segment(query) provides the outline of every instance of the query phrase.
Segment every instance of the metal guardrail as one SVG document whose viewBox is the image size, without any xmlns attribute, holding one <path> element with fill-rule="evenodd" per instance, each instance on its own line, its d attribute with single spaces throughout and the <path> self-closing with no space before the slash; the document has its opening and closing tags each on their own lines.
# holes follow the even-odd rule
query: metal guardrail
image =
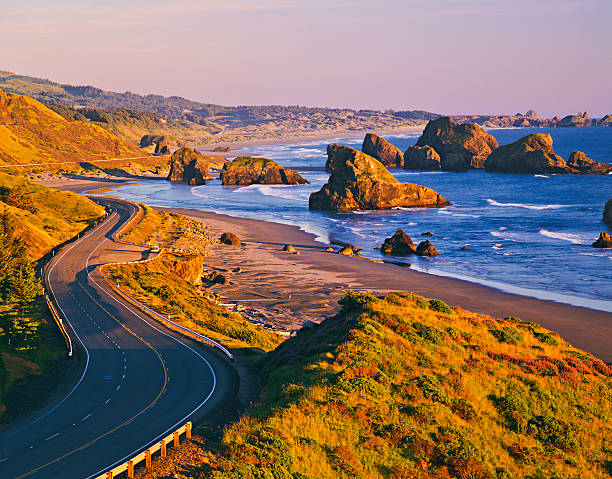
<svg viewBox="0 0 612 479">
<path fill-rule="evenodd" d="M 54 319 L 58 325 L 59 328 L 66 342 L 68 349 L 68 356 L 72 358 L 73 352 L 73 347 L 71 339 L 64 325 L 63 320 L 56 311 L 55 307 L 52 302 L 46 294 L 45 296 L 46 301 Z"/>
<path fill-rule="evenodd" d="M 152 456 L 156 451 L 161 451 L 160 457 L 166 457 L 167 449 L 167 444 L 173 443 L 174 447 L 178 447 L 180 436 L 185 433 L 187 440 L 191 439 L 192 427 L 192 422 L 187 422 L 186 424 L 144 451 L 122 464 L 117 466 L 94 479 L 112 479 L 122 473 L 127 471 L 129 479 L 134 479 L 134 469 L 136 465 L 144 461 L 147 468 L 151 468 Z"/>
</svg>

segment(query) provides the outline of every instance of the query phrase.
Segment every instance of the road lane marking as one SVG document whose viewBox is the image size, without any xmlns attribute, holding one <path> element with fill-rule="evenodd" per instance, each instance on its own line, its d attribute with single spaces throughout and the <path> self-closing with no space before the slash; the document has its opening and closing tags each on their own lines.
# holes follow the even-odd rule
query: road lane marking
<svg viewBox="0 0 612 479">
<path fill-rule="evenodd" d="M 120 388 L 120 385 L 118 385 L 116 389 L 117 392 Z"/>
<path fill-rule="evenodd" d="M 82 419 L 81 421 L 85 421 L 87 419 L 92 416 L 92 413 L 89 414 Z"/>
<path fill-rule="evenodd" d="M 45 439 L 45 441 L 47 441 L 61 434 L 59 432 Z"/>
<path fill-rule="evenodd" d="M 7 461 L 5 460 L 8 460 L 8 456 L 7 458 L 2 459 L 1 458 L 0 463 Z"/>
<path fill-rule="evenodd" d="M 108 404 L 109 403 L 111 399 L 109 397 L 105 402 L 105 404 Z"/>
</svg>

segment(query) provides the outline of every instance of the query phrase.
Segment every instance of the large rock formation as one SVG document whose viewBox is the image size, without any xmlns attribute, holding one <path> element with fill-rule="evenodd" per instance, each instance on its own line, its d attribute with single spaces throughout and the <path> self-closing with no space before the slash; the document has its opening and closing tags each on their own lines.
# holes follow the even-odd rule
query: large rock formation
<svg viewBox="0 0 612 479">
<path fill-rule="evenodd" d="M 438 170 L 442 169 L 441 160 L 440 156 L 431 146 L 410 146 L 404 154 L 404 162 L 403 166 L 405 169 L 424 170 Z"/>
<path fill-rule="evenodd" d="M 399 168 L 403 166 L 404 156 L 401 150 L 376 134 L 368 133 L 365 137 L 362 146 L 362 152 L 375 158 L 388 168 Z"/>
<path fill-rule="evenodd" d="M 224 232 L 220 237 L 220 242 L 223 244 L 238 246 L 241 246 L 241 242 L 239 238 L 236 234 L 229 232 Z"/>
<path fill-rule="evenodd" d="M 604 163 L 596 162 L 586 156 L 583 152 L 577 151 L 572 153 L 567 161 L 567 166 L 580 173 L 591 174 L 607 174 L 612 172 L 612 165 Z"/>
<path fill-rule="evenodd" d="M 328 163 L 331 173 L 328 183 L 319 191 L 311 194 L 309 201 L 309 209 L 322 210 L 336 210 L 343 211 L 361 209 L 367 210 L 374 209 L 387 209 L 395 207 L 442 207 L 452 204 L 435 191 L 422 186 L 408 183 L 400 183 L 379 161 L 372 157 L 349 147 L 331 144 L 328 148 Z"/>
<path fill-rule="evenodd" d="M 608 226 L 612 227 L 612 199 L 608 200 L 604 208 L 603 216 L 603 220 Z"/>
<path fill-rule="evenodd" d="M 394 255 L 398 256 L 416 254 L 416 247 L 411 239 L 403 230 L 399 229 L 393 236 L 385 239 L 383 244 L 380 249 L 382 254 L 389 255 Z"/>
<path fill-rule="evenodd" d="M 296 171 L 286 168 L 271 160 L 263 158 L 243 157 L 239 157 L 231 162 L 225 164 L 221 171 L 220 176 L 223 185 L 240 185 L 263 184 L 284 184 L 288 185 L 307 184 L 309 182 L 299 175 Z"/>
<path fill-rule="evenodd" d="M 161 142 L 156 144 L 154 153 L 157 155 L 167 155 L 171 153 L 170 150 L 169 146 L 165 143 Z"/>
<path fill-rule="evenodd" d="M 170 269 L 182 278 L 195 285 L 201 284 L 201 280 L 203 273 L 203 255 L 190 255 L 188 256 L 173 256 L 170 262 Z"/>
<path fill-rule="evenodd" d="M 208 162 L 206 158 L 197 151 L 189 148 L 181 148 L 172 154 L 170 164 L 170 171 L 167 180 L 175 182 L 184 182 L 190 185 L 204 185 L 206 180 L 210 179 Z"/>
<path fill-rule="evenodd" d="M 594 119 L 592 122 L 592 124 L 600 126 L 612 126 L 612 114 L 608 114 L 596 122 L 595 121 Z"/>
<path fill-rule="evenodd" d="M 570 115 L 566 116 L 559 121 L 557 126 L 562 127 L 585 127 L 590 125 L 590 120 L 589 116 L 587 112 L 580 112 L 576 115 Z"/>
<path fill-rule="evenodd" d="M 468 168 L 482 168 L 487 157 L 499 145 L 494 137 L 484 131 L 479 125 L 472 123 L 457 124 L 449 117 L 441 117 L 429 122 L 415 146 L 432 146 L 441 157 L 442 169 L 450 171 L 462 171 Z M 449 169 L 452 164 L 453 170 Z"/>
<path fill-rule="evenodd" d="M 490 172 L 543 174 L 552 173 L 570 173 L 571 169 L 567 165 L 563 159 L 555 154 L 553 148 L 553 142 L 550 135 L 538 133 L 539 134 L 531 134 L 520 139 L 511 144 L 502 146 L 493 151 L 485 162 L 485 169 Z"/>
</svg>

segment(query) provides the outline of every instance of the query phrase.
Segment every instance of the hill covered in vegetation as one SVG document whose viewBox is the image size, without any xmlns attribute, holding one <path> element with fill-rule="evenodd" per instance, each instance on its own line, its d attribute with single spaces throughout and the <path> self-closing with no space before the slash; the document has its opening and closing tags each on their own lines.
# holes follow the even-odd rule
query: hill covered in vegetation
<svg viewBox="0 0 612 479">
<path fill-rule="evenodd" d="M 557 335 L 535 324 L 511 317 L 500 320 L 451 307 L 438 300 L 430 300 L 402 292 L 379 297 L 349 292 L 341 302 L 342 311 L 318 325 L 303 329 L 264 358 L 260 365 L 262 381 L 260 402 L 239 421 L 225 431 L 221 445 L 211 450 L 195 445 L 188 456 L 196 470 L 190 477 L 205 478 L 456 478 L 606 478 L 612 473 L 612 392 L 611 367 L 570 345 Z"/>
<path fill-rule="evenodd" d="M 107 91 L 91 86 L 77 86 L 61 84 L 48 80 L 0 71 L 0 87 L 6 91 L 30 96 L 44 103 L 53 103 L 74 108 L 86 118 L 126 139 L 134 140 L 143 128 L 149 128 L 148 134 L 172 135 L 194 143 L 203 143 L 318 134 L 324 133 L 405 128 L 424 125 L 426 121 L 437 117 L 437 114 L 424 111 L 391 111 L 361 110 L 272 105 L 266 106 L 225 106 L 209 103 L 202 103 L 175 96 L 141 95 L 130 92 L 119 93 Z M 56 109 L 64 116 L 82 119 L 79 115 L 67 110 Z M 152 115 L 137 114 L 128 110 L 147 112 Z"/>
<path fill-rule="evenodd" d="M 143 150 L 121 139 L 96 125 L 81 121 L 68 121 L 39 102 L 27 96 L 0 91 L 0 165 L 88 161 L 112 158 L 142 157 L 147 155 Z"/>
</svg>

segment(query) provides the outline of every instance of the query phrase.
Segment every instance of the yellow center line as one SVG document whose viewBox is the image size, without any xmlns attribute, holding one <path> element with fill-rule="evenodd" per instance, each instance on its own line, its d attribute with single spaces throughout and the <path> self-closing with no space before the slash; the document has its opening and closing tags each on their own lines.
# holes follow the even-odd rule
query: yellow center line
<svg viewBox="0 0 612 479">
<path fill-rule="evenodd" d="M 85 449 L 101 439 L 111 434 L 121 428 L 129 424 L 139 416 L 155 405 L 161 396 L 165 393 L 168 381 L 168 373 L 165 362 L 158 350 L 143 338 L 139 336 L 116 317 L 94 298 L 82 283 L 77 278 L 76 280 L 81 288 L 93 302 L 97 305 L 111 318 L 129 333 L 139 340 L 152 350 L 157 356 L 163 368 L 164 380 L 162 388 L 153 401 L 147 406 L 131 418 L 87 443 L 51 461 L 15 478 L 16 479 L 21 479 L 29 476 L 52 464 L 56 463 L 73 454 L 81 451 Z"/>
</svg>

